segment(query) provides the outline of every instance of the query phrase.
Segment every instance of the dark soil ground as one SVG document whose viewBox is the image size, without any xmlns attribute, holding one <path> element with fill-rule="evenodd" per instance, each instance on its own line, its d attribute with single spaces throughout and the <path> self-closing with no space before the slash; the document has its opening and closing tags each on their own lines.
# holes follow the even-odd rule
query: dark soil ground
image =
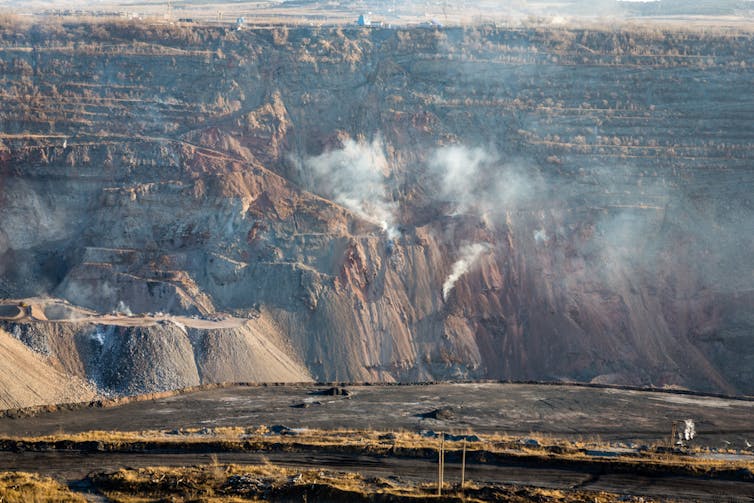
<svg viewBox="0 0 754 503">
<path fill-rule="evenodd" d="M 463 384 L 347 386 L 348 396 L 315 394 L 329 388 L 311 385 L 271 386 L 241 386 L 202 391 L 150 401 L 137 402 L 111 408 L 91 408 L 42 414 L 29 418 L 0 418 L 0 435 L 41 435 L 99 430 L 137 431 L 171 428 L 272 425 L 328 429 L 429 430 L 451 432 L 504 433 L 523 436 L 534 433 L 574 439 L 600 439 L 604 441 L 643 444 L 667 440 L 673 420 L 692 419 L 696 422 L 697 445 L 716 448 L 745 448 L 747 441 L 754 442 L 754 400 L 683 394 L 563 385 L 475 383 Z M 435 419 L 429 417 L 434 410 L 446 411 Z"/>
<path fill-rule="evenodd" d="M 30 417 L 0 419 L 0 436 L 60 434 L 93 430 L 131 431 L 179 428 L 206 428 L 209 436 L 212 428 L 221 426 L 284 425 L 289 428 L 368 428 L 382 430 L 427 430 L 453 432 L 506 433 L 523 437 L 541 435 L 572 439 L 598 439 L 618 450 L 667 440 L 671 420 L 691 418 L 697 422 L 697 444 L 715 449 L 744 449 L 746 440 L 754 438 L 753 401 L 748 399 L 565 385 L 478 383 L 386 386 L 345 386 L 330 394 L 327 386 L 235 386 L 106 408 L 84 408 L 43 413 Z M 35 471 L 65 481 L 74 488 L 91 473 L 127 467 L 178 466 L 213 463 L 257 464 L 268 463 L 301 469 L 315 467 L 359 472 L 366 476 L 399 476 L 412 482 L 432 481 L 436 474 L 436 459 L 332 452 L 325 449 L 321 452 L 161 452 L 157 451 L 104 453 L 95 451 L 0 452 L 0 470 Z M 725 480 L 691 476 L 655 474 L 638 475 L 594 466 L 554 463 L 540 466 L 509 459 L 493 463 L 469 463 L 466 479 L 486 483 L 509 483 L 555 489 L 603 490 L 626 495 L 681 501 L 752 501 L 754 483 L 744 480 Z M 446 464 L 446 481 L 460 474 L 460 464 L 450 458 Z M 749 453 L 709 452 L 712 457 L 749 457 Z"/>
</svg>

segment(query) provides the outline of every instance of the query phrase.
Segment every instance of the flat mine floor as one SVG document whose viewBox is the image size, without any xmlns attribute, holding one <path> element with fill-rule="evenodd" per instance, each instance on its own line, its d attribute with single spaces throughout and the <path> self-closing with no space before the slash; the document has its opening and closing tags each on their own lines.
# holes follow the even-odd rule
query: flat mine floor
<svg viewBox="0 0 754 503">
<path fill-rule="evenodd" d="M 723 398 L 672 393 L 564 385 L 489 383 L 465 383 L 461 384 L 346 386 L 349 396 L 331 396 L 319 394 L 329 387 L 312 385 L 240 386 L 200 391 L 155 400 L 135 402 L 111 408 L 86 408 L 45 413 L 29 418 L 0 418 L 0 435 L 36 435 L 93 430 L 133 431 L 197 427 L 283 425 L 291 428 L 360 429 L 491 433 L 495 432 L 524 436 L 534 433 L 573 439 L 600 439 L 604 441 L 644 444 L 668 439 L 673 420 L 693 419 L 696 424 L 698 446 L 746 449 L 746 441 L 754 443 L 754 400 Z M 442 420 L 425 417 L 430 411 L 447 408 Z"/>
</svg>

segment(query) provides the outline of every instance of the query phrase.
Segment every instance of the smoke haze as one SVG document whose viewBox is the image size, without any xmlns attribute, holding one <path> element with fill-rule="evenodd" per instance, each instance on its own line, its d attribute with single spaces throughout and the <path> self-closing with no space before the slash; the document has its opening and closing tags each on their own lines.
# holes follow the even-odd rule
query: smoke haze
<svg viewBox="0 0 754 503">
<path fill-rule="evenodd" d="M 311 182 L 311 187 L 313 191 L 330 198 L 366 220 L 380 226 L 391 240 L 399 235 L 395 221 L 396 204 L 388 199 L 386 185 L 390 170 L 381 139 L 376 138 L 370 143 L 348 139 L 344 140 L 342 148 L 327 151 L 317 156 L 305 159 L 303 165 Z"/>
<path fill-rule="evenodd" d="M 439 199 L 450 204 L 448 214 L 471 213 L 481 217 L 490 224 L 499 222 L 504 212 L 530 206 L 542 194 L 545 187 L 535 167 L 523 168 L 520 163 L 505 163 L 496 152 L 478 147 L 468 147 L 464 145 L 455 145 L 436 150 L 429 158 L 429 171 L 439 187 L 438 192 Z"/>
</svg>

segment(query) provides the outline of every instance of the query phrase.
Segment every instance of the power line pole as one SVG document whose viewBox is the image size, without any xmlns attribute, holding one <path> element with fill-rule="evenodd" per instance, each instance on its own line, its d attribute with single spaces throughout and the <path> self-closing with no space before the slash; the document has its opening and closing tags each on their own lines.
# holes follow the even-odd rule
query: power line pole
<svg viewBox="0 0 754 503">
<path fill-rule="evenodd" d="M 462 462 L 461 485 L 461 493 L 463 494 L 464 490 L 465 480 L 466 454 L 466 442 L 467 442 L 466 438 L 463 439 Z"/>
<path fill-rule="evenodd" d="M 442 489 L 444 482 L 444 452 L 445 434 L 441 432 L 441 443 L 439 451 L 438 466 L 438 496 L 442 495 Z"/>
<path fill-rule="evenodd" d="M 677 421 L 673 420 L 671 424 L 671 432 L 669 442 L 669 448 L 673 448 L 674 446 L 675 438 L 677 434 Z"/>
</svg>

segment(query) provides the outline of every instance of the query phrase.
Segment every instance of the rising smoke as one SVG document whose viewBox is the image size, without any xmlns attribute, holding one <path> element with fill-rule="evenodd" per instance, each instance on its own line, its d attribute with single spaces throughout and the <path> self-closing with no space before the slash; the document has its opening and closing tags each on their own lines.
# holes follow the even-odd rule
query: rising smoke
<svg viewBox="0 0 754 503">
<path fill-rule="evenodd" d="M 531 199 L 537 185 L 536 178 L 517 167 L 505 165 L 496 154 L 482 148 L 457 145 L 436 150 L 430 157 L 428 167 L 431 182 L 430 193 L 432 198 L 449 204 L 449 214 L 470 213 L 490 221 L 496 220 L 505 210 L 513 208 Z M 300 166 L 314 191 L 331 198 L 366 220 L 378 224 L 391 240 L 398 236 L 396 221 L 397 204 L 388 198 L 390 168 L 382 141 L 379 137 L 370 143 L 346 139 L 340 148 L 304 159 Z M 489 245 L 480 243 L 461 243 L 458 248 L 458 258 L 443 285 L 443 299 L 447 299 L 459 278 L 474 268 L 483 253 L 489 250 Z"/>
<path fill-rule="evenodd" d="M 442 288 L 443 300 L 447 301 L 449 295 L 459 278 L 474 268 L 479 262 L 479 260 L 483 253 L 489 250 L 489 246 L 485 244 L 480 243 L 468 244 L 461 245 L 459 252 L 460 256 L 458 260 L 453 264 L 451 273 L 445 281 Z"/>
<path fill-rule="evenodd" d="M 485 194 L 487 187 L 481 184 L 481 176 L 489 166 L 498 159 L 481 148 L 471 148 L 461 145 L 456 145 L 436 150 L 429 160 L 432 173 L 439 181 L 439 195 L 453 204 L 451 213 L 466 213 L 475 209 L 480 203 L 484 204 Z"/>
<path fill-rule="evenodd" d="M 490 224 L 498 222 L 505 211 L 516 211 L 531 205 L 544 189 L 541 179 L 534 167 L 526 167 L 518 162 L 504 162 L 496 152 L 478 147 L 468 147 L 464 145 L 455 145 L 436 150 L 429 158 L 429 171 L 438 186 L 438 197 L 445 202 L 450 204 L 448 214 L 476 214 Z"/>
<path fill-rule="evenodd" d="M 666 207 L 675 207 L 683 213 L 690 208 L 677 188 L 668 187 L 663 177 L 637 179 L 637 168 L 629 165 L 587 169 L 579 174 L 548 173 L 546 179 L 537 165 L 517 160 L 503 159 L 494 148 L 471 147 L 459 144 L 437 149 L 426 155 L 425 187 L 429 205 L 441 207 L 446 215 L 474 215 L 492 229 L 504 224 L 521 239 L 527 240 L 551 256 L 564 255 L 566 245 L 574 261 L 568 272 L 577 283 L 598 281 L 610 288 L 621 288 L 639 273 L 655 274 L 664 245 L 662 239 Z M 370 142 L 346 139 L 340 147 L 303 160 L 300 165 L 312 190 L 337 202 L 363 218 L 380 226 L 391 240 L 398 236 L 396 217 L 399 204 L 390 198 L 392 170 L 380 137 Z M 464 242 L 446 235 L 451 253 L 455 250 L 458 257 L 443 285 L 442 294 L 446 300 L 458 280 L 478 263 L 480 256 L 492 245 Z M 684 228 L 677 231 L 703 237 L 711 225 L 705 225 L 703 229 Z M 584 201 L 600 201 L 603 207 L 584 207 Z M 580 214 L 568 213 L 576 207 Z"/>
<path fill-rule="evenodd" d="M 447 215 L 466 214 L 476 215 L 489 227 L 500 223 L 506 213 L 515 212 L 532 205 L 534 199 L 542 194 L 544 185 L 534 168 L 525 169 L 519 163 L 505 163 L 496 152 L 478 147 L 468 147 L 464 145 L 455 145 L 436 150 L 429 158 L 429 172 L 437 188 L 437 198 L 448 205 Z M 443 298 L 446 302 L 458 279 L 477 265 L 482 254 L 490 249 L 490 245 L 479 243 L 472 244 L 464 243 L 458 247 L 459 256 L 443 285 Z M 534 235 L 535 240 L 541 239 L 545 231 Z"/>
<path fill-rule="evenodd" d="M 400 235 L 396 224 L 396 204 L 388 198 L 388 181 L 391 170 L 385 154 L 382 140 L 378 137 L 369 143 L 348 138 L 344 141 L 341 148 L 324 152 L 320 155 L 304 159 L 301 166 L 307 173 L 312 190 L 328 197 L 352 211 L 362 218 L 380 226 L 391 241 Z"/>
<path fill-rule="evenodd" d="M 566 254 L 561 247 L 571 242 L 571 253 L 578 249 L 579 256 L 585 259 L 571 269 L 581 275 L 614 286 L 628 278 L 637 271 L 650 271 L 656 262 L 657 246 L 653 240 L 661 231 L 664 209 L 671 197 L 663 180 L 640 180 L 637 187 L 636 170 L 631 166 L 615 166 L 593 169 L 583 176 L 563 175 L 553 172 L 545 179 L 537 166 L 518 161 L 505 161 L 492 149 L 457 145 L 439 149 L 429 156 L 428 170 L 435 185 L 437 198 L 446 205 L 446 215 L 464 214 L 477 216 L 491 228 L 504 222 L 519 240 L 529 240 L 540 249 L 550 248 L 549 256 Z M 473 266 L 482 251 L 458 243 L 459 257 L 443 287 L 443 296 L 446 300 L 457 279 Z M 586 209 L 576 218 L 579 226 L 591 221 L 591 229 L 582 236 L 574 234 L 584 229 L 574 226 L 568 208 L 584 208 L 583 200 L 603 201 L 606 207 Z"/>
<path fill-rule="evenodd" d="M 122 300 L 119 300 L 117 305 L 113 312 L 115 314 L 119 314 L 127 316 L 133 316 L 133 313 L 129 306 Z"/>
</svg>

